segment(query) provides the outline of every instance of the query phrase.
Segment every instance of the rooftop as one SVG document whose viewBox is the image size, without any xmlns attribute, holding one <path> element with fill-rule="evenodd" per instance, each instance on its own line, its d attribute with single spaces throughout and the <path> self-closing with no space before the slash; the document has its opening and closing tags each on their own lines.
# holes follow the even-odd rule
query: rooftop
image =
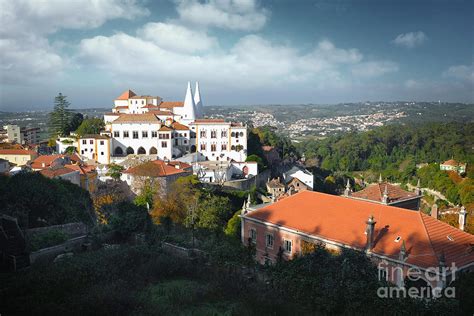
<svg viewBox="0 0 474 316">
<path fill-rule="evenodd" d="M 119 123 L 137 123 L 142 122 L 146 123 L 153 122 L 159 123 L 160 121 L 154 114 L 150 113 L 145 113 L 143 114 L 124 114 L 120 115 L 117 119 L 112 122 L 112 124 Z"/>
<path fill-rule="evenodd" d="M 0 149 L 0 154 L 5 155 L 37 155 L 37 153 L 35 151 L 23 149 Z"/>
<path fill-rule="evenodd" d="M 311 191 L 303 191 L 244 215 L 244 217 L 272 224 L 294 230 L 300 233 L 311 235 L 361 250 L 365 250 L 366 240 L 366 221 L 372 214 L 376 221 L 373 253 L 394 259 L 398 259 L 402 241 L 405 241 L 408 256 L 405 262 L 425 268 L 439 266 L 439 257 L 444 253 L 447 266 L 455 261 L 458 268 L 468 264 L 474 263 L 474 236 L 442 222 L 420 212 L 358 200 Z"/>
<path fill-rule="evenodd" d="M 136 94 L 131 90 L 127 90 L 121 94 L 116 100 L 127 100 L 132 97 L 136 96 Z"/>
<path fill-rule="evenodd" d="M 182 173 L 186 173 L 190 171 L 191 165 L 181 162 L 175 161 L 171 161 L 155 160 L 153 161 L 149 161 L 134 167 L 128 169 L 123 172 L 127 174 L 132 174 L 136 176 L 159 177 L 163 177 L 176 174 Z"/>
<path fill-rule="evenodd" d="M 404 190 L 398 186 L 388 183 L 384 182 L 371 185 L 359 191 L 351 193 L 350 197 L 352 197 L 374 201 L 381 202 L 384 194 L 385 188 L 387 188 L 388 196 L 388 202 L 390 203 L 408 199 L 418 197 L 416 193 Z"/>
</svg>

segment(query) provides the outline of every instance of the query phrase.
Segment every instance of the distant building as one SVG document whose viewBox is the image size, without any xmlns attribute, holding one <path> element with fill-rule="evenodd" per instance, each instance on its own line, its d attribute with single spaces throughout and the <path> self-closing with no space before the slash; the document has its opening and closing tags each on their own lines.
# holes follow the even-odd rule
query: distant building
<svg viewBox="0 0 474 316">
<path fill-rule="evenodd" d="M 21 132 L 23 135 L 24 144 L 29 145 L 33 145 L 38 144 L 41 142 L 40 135 L 40 128 L 36 127 L 34 128 L 23 128 L 22 127 Z"/>
<path fill-rule="evenodd" d="M 23 145 L 34 145 L 40 142 L 39 134 L 41 129 L 37 127 L 33 128 L 21 128 L 17 125 L 7 125 L 2 128 L 4 128 L 4 134 L 6 137 L 5 142 L 15 143 Z"/>
<path fill-rule="evenodd" d="M 23 144 L 24 142 L 23 132 L 22 134 L 21 129 L 18 125 L 7 125 L 3 127 L 5 128 L 8 141 L 8 142 L 20 144 Z"/>
<path fill-rule="evenodd" d="M 458 162 L 456 160 L 452 159 L 450 160 L 448 160 L 440 164 L 440 170 L 447 171 L 454 171 L 458 173 L 458 174 L 462 174 L 466 172 L 466 170 L 467 164 Z"/>
<path fill-rule="evenodd" d="M 411 192 L 404 190 L 398 186 L 386 182 L 382 182 L 380 178 L 378 183 L 369 186 L 357 192 L 351 192 L 348 181 L 344 195 L 345 197 L 372 202 L 414 210 L 419 210 L 422 196 L 419 184 L 416 192 Z"/>
<path fill-rule="evenodd" d="M 226 182 L 236 180 L 247 179 L 258 175 L 258 164 L 255 162 L 215 161 L 201 161 L 193 164 L 193 173 L 196 174 L 201 182 L 224 184 Z"/>
<path fill-rule="evenodd" d="M 30 166 L 32 170 L 37 171 L 49 168 L 53 168 L 59 166 L 63 166 L 66 164 L 70 163 L 69 157 L 65 155 L 60 154 L 56 154 L 54 155 L 43 155 L 39 156 L 29 163 L 29 167 Z"/>
<path fill-rule="evenodd" d="M 63 166 L 59 166 L 55 167 L 43 169 L 39 171 L 38 172 L 44 176 L 53 179 L 62 179 L 70 182 L 79 186 L 81 185 L 80 178 L 80 172 L 77 170 L 73 170 L 69 168 L 67 168 Z"/>
<path fill-rule="evenodd" d="M 8 160 L 2 159 L 0 157 L 0 174 L 4 174 L 8 173 L 10 169 L 10 165 Z"/>
<path fill-rule="evenodd" d="M 34 159 L 38 156 L 36 152 L 31 150 L 21 149 L 0 149 L 0 158 L 7 160 L 12 164 L 13 164 L 17 166 L 21 166 L 26 165 L 29 161 Z"/>
<path fill-rule="evenodd" d="M 441 273 L 436 268 L 451 267 L 453 263 L 459 271 L 474 271 L 474 236 L 451 226 L 421 212 L 414 212 L 404 209 L 376 203 L 309 191 L 303 191 L 276 202 L 253 206 L 244 205 L 241 215 L 241 235 L 243 244 L 254 243 L 256 250 L 256 260 L 261 263 L 274 263 L 280 258 L 286 260 L 309 253 L 318 245 L 336 253 L 348 248 L 365 253 L 378 266 L 381 274 L 386 276 L 387 280 L 402 287 L 409 268 L 417 268 L 423 272 Z M 446 279 L 440 277 L 427 279 L 421 275 L 427 286 L 444 288 L 452 279 L 451 270 L 446 270 Z M 465 212 L 459 217 L 460 227 L 464 227 L 466 216 Z"/>
<path fill-rule="evenodd" d="M 143 188 L 145 182 L 150 181 L 158 186 L 161 193 L 166 193 L 172 183 L 173 183 L 180 177 L 192 175 L 192 169 L 191 165 L 185 163 L 174 161 L 152 160 L 130 168 L 122 172 L 121 180 L 125 181 L 129 186 L 132 192 L 139 194 Z"/>
<path fill-rule="evenodd" d="M 301 181 L 300 182 L 304 184 L 311 190 L 313 190 L 313 187 L 314 177 L 312 173 L 306 169 L 300 166 L 295 165 L 289 170 L 283 173 L 283 178 L 287 186 L 294 179 L 292 178 L 296 178 Z"/>
<path fill-rule="evenodd" d="M 284 184 L 280 182 L 280 177 L 270 180 L 266 183 L 266 187 L 268 192 L 272 197 L 275 201 L 276 200 L 285 194 L 286 190 L 286 188 Z"/>
<path fill-rule="evenodd" d="M 111 141 L 109 136 L 103 135 L 93 134 L 95 135 L 83 135 L 77 143 L 77 152 L 84 158 L 96 161 L 100 164 L 109 164 L 111 154 L 110 150 L 111 146 Z"/>
</svg>

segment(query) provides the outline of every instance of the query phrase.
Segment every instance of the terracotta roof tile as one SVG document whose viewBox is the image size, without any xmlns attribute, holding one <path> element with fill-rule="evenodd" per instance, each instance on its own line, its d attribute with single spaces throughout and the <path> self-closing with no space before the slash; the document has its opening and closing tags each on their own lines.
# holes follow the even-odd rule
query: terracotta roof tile
<svg viewBox="0 0 474 316">
<path fill-rule="evenodd" d="M 61 154 L 57 154 L 55 155 L 43 155 L 39 156 L 35 159 L 32 161 L 31 166 L 33 169 L 41 169 L 50 167 L 51 164 L 57 159 L 63 158 L 65 156 Z"/>
<path fill-rule="evenodd" d="M 367 218 L 372 214 L 376 219 L 375 234 L 375 245 L 373 249 L 373 253 L 397 259 L 399 254 L 402 241 L 405 241 L 408 255 L 406 262 L 425 268 L 438 266 L 440 253 L 445 252 L 448 266 L 451 261 L 455 261 L 458 267 L 470 263 L 474 263 L 474 252 L 471 245 L 474 245 L 474 236 L 443 223 L 420 212 L 336 196 L 310 191 L 302 191 L 286 198 L 245 215 L 247 217 L 298 231 L 304 233 L 347 245 L 360 250 L 365 249 L 366 239 L 365 231 Z M 447 235 L 452 235 L 453 241 L 448 240 Z M 396 242 L 397 236 L 401 236 L 401 241 Z"/>
<path fill-rule="evenodd" d="M 63 167 L 59 167 L 61 168 L 53 168 L 55 169 L 48 168 L 40 170 L 39 173 L 49 178 L 53 178 L 58 177 L 62 175 L 72 173 L 77 171 L 78 170 L 73 170 L 69 168 Z"/>
<path fill-rule="evenodd" d="M 182 162 L 174 161 L 166 162 L 162 160 L 156 160 L 154 161 L 150 161 L 134 167 L 127 169 L 124 173 L 133 175 L 138 176 L 161 177 L 183 173 L 191 172 L 191 165 Z"/>
<path fill-rule="evenodd" d="M 173 122 L 171 125 L 173 129 L 178 130 L 189 130 L 189 127 L 177 122 Z"/>
<path fill-rule="evenodd" d="M 180 101 L 164 101 L 158 106 L 161 108 L 167 108 L 182 107 L 184 106 L 184 102 Z"/>
<path fill-rule="evenodd" d="M 7 155 L 37 155 L 37 153 L 35 151 L 23 149 L 0 149 L 0 154 Z"/>
<path fill-rule="evenodd" d="M 137 95 L 131 90 L 127 90 L 121 94 L 116 100 L 128 100 L 128 99 L 133 97 Z"/>
<path fill-rule="evenodd" d="M 411 198 L 418 197 L 415 193 L 403 190 L 398 186 L 393 185 L 388 183 L 378 183 L 369 186 L 359 191 L 352 193 L 350 197 L 365 199 L 378 202 L 382 201 L 383 194 L 385 190 L 385 186 L 387 186 L 388 197 L 389 199 L 389 203 Z"/>
<path fill-rule="evenodd" d="M 163 125 L 158 131 L 162 132 L 167 131 L 173 131 L 173 129 L 165 125 Z"/>
<path fill-rule="evenodd" d="M 143 114 L 124 114 L 120 115 L 117 119 L 112 122 L 112 124 L 119 123 L 133 123 L 142 122 L 146 123 L 151 122 L 159 122 L 159 120 L 154 114 L 150 113 L 145 113 Z"/>
</svg>

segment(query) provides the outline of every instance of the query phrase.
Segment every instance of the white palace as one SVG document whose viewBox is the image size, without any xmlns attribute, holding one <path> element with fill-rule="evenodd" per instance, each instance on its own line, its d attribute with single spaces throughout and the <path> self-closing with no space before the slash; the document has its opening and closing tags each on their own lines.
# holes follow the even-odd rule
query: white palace
<svg viewBox="0 0 474 316">
<path fill-rule="evenodd" d="M 104 114 L 105 130 L 98 135 L 85 135 L 72 141 L 71 138 L 62 138 L 57 140 L 57 151 L 61 153 L 69 146 L 75 146 L 82 157 L 94 160 L 101 164 L 107 164 L 122 160 L 129 155 L 145 155 L 152 156 L 157 159 L 169 160 L 196 152 L 200 153 L 211 161 L 245 161 L 247 154 L 247 133 L 246 126 L 241 123 L 227 122 L 222 119 L 209 119 L 203 118 L 203 105 L 198 84 L 197 82 L 194 94 L 188 81 L 184 102 L 164 101 L 160 96 L 136 95 L 132 90 L 127 90 L 114 101 L 114 106 L 111 112 Z"/>
</svg>

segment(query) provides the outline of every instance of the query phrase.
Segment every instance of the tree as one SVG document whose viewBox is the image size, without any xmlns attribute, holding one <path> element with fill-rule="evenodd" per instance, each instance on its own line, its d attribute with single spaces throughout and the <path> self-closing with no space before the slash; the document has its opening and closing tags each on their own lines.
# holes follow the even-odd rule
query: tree
<svg viewBox="0 0 474 316">
<path fill-rule="evenodd" d="M 263 159 L 260 157 L 254 154 L 252 154 L 247 157 L 245 161 L 248 162 L 257 162 L 258 168 L 260 171 L 264 169 Z"/>
<path fill-rule="evenodd" d="M 89 119 L 84 119 L 80 125 L 76 130 L 76 134 L 79 136 L 83 136 L 89 134 L 99 134 L 102 129 L 103 129 L 105 125 L 103 120 L 99 118 L 93 118 Z"/>
<path fill-rule="evenodd" d="M 120 178 L 124 169 L 124 167 L 116 164 L 111 163 L 113 164 L 110 164 L 107 172 L 106 175 L 111 177 L 112 179 L 116 181 L 120 180 Z"/>
<path fill-rule="evenodd" d="M 144 232 L 149 229 L 151 224 L 151 220 L 146 208 L 134 204 L 129 202 L 121 202 L 116 206 L 117 210 L 111 216 L 109 224 L 114 231 L 120 235 L 124 239 L 128 238 L 132 233 L 139 232 Z"/>
<path fill-rule="evenodd" d="M 67 133 L 74 131 L 76 131 L 83 121 L 84 119 L 83 115 L 80 113 L 74 113 L 71 117 L 71 118 L 68 125 Z"/>
<path fill-rule="evenodd" d="M 55 97 L 54 104 L 54 108 L 50 115 L 50 119 L 49 123 L 50 133 L 53 137 L 60 136 L 64 136 L 68 134 L 68 130 L 70 122 L 71 114 L 68 108 L 70 104 L 67 100 L 67 97 L 59 93 L 59 95 Z"/>
<path fill-rule="evenodd" d="M 68 146 L 65 150 L 65 154 L 74 154 L 76 151 L 76 147 L 74 146 Z"/>
<path fill-rule="evenodd" d="M 224 197 L 215 196 L 211 196 L 204 199 L 199 202 L 196 214 L 197 219 L 196 224 L 197 227 L 202 228 L 209 229 L 216 232 L 222 231 L 226 224 L 229 213 L 232 214 L 229 205 L 230 203 L 228 198 Z"/>
<path fill-rule="evenodd" d="M 241 220 L 239 216 L 241 214 L 241 210 L 240 210 L 236 212 L 235 212 L 231 219 L 228 221 L 225 229 L 224 232 L 227 236 L 240 238 L 241 232 Z"/>
</svg>

